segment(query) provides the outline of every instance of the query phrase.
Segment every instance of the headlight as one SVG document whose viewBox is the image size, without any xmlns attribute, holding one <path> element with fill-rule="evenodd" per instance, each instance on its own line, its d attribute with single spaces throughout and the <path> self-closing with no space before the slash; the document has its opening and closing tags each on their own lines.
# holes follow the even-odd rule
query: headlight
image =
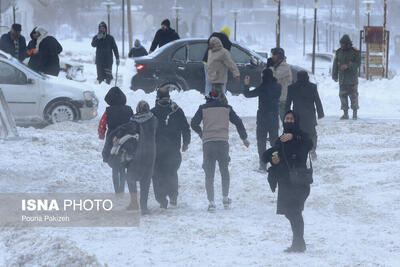
<svg viewBox="0 0 400 267">
<path fill-rule="evenodd" d="M 94 93 L 90 91 L 85 91 L 83 94 L 85 101 L 92 101 L 93 98 L 95 98 Z"/>
</svg>

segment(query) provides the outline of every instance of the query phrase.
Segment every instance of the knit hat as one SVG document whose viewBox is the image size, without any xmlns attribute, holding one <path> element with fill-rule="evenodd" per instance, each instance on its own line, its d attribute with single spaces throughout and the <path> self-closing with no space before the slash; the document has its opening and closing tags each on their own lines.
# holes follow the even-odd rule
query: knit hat
<svg viewBox="0 0 400 267">
<path fill-rule="evenodd" d="M 164 25 L 168 28 L 170 28 L 170 24 L 171 24 L 169 20 L 170 19 L 166 19 L 162 21 L 161 25 Z"/>
<path fill-rule="evenodd" d="M 279 47 L 271 49 L 271 54 L 274 55 L 280 55 L 284 57 L 285 56 L 285 52 L 284 49 L 283 49 Z"/>
<path fill-rule="evenodd" d="M 230 37 L 230 28 L 227 26 L 223 26 L 220 30 L 220 32 L 225 34 L 226 36 Z"/>
</svg>

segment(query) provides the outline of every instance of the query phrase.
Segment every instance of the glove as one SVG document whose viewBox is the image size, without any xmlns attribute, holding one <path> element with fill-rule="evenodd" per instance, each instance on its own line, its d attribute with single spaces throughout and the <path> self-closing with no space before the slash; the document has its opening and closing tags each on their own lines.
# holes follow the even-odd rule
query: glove
<svg viewBox="0 0 400 267">
<path fill-rule="evenodd" d="M 100 33 L 97 34 L 97 39 L 99 39 L 99 40 L 103 38 L 104 36 L 104 34 L 100 32 Z"/>
<path fill-rule="evenodd" d="M 116 63 L 118 67 L 120 64 L 120 60 L 118 59 L 116 59 Z"/>
</svg>

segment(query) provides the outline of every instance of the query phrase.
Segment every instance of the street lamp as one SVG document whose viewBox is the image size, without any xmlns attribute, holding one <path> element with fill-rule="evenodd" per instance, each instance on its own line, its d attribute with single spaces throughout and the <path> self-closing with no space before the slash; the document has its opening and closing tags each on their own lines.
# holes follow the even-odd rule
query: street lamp
<svg viewBox="0 0 400 267">
<path fill-rule="evenodd" d="M 314 27 L 313 40 L 313 44 L 312 61 L 312 73 L 315 74 L 315 56 L 316 38 L 316 34 L 317 20 L 317 16 L 318 0 L 314 0 Z"/>
<path fill-rule="evenodd" d="M 237 35 L 237 16 L 240 11 L 239 9 L 234 9 L 230 11 L 232 12 L 231 13 L 235 14 L 234 15 L 234 41 L 236 41 L 237 37 L 236 39 Z"/>
<path fill-rule="evenodd" d="M 107 15 L 108 27 L 108 34 L 110 34 L 110 27 L 111 29 L 110 22 L 111 7 L 116 4 L 112 1 L 108 0 L 106 1 L 105 1 L 100 5 L 106 6 Z"/>
<path fill-rule="evenodd" d="M 17 7 L 16 7 L 17 5 L 16 0 L 13 0 L 9 3 L 11 3 L 13 12 L 13 22 L 15 25 L 16 21 L 16 11 Z"/>
<path fill-rule="evenodd" d="M 213 0 L 209 0 L 209 10 L 210 24 L 209 26 L 210 36 L 213 32 Z"/>
<path fill-rule="evenodd" d="M 371 8 L 371 4 L 375 3 L 375 1 L 373 0 L 363 0 L 363 3 L 366 4 L 367 14 L 367 26 L 370 26 L 370 20 Z"/>
<path fill-rule="evenodd" d="M 183 7 L 179 6 L 174 6 L 173 5 L 172 10 L 175 10 L 176 26 L 176 31 L 179 35 L 179 27 L 178 29 L 179 25 L 178 27 L 179 23 L 179 12 L 184 9 Z"/>
<path fill-rule="evenodd" d="M 278 13 L 276 29 L 276 47 L 280 47 L 280 30 L 281 22 L 280 24 L 281 16 L 281 0 L 276 0 L 274 1 L 278 3 Z"/>
</svg>

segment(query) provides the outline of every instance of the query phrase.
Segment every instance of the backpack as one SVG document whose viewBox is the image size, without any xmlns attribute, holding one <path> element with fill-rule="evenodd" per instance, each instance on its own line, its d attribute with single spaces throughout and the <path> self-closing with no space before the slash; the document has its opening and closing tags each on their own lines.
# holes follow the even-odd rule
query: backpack
<svg viewBox="0 0 400 267">
<path fill-rule="evenodd" d="M 139 134 L 131 135 L 132 134 L 127 134 L 122 137 L 116 140 L 113 145 L 110 152 L 109 156 L 107 160 L 108 165 L 112 168 L 126 168 L 131 162 L 135 157 L 136 152 L 138 144 Z"/>
</svg>

